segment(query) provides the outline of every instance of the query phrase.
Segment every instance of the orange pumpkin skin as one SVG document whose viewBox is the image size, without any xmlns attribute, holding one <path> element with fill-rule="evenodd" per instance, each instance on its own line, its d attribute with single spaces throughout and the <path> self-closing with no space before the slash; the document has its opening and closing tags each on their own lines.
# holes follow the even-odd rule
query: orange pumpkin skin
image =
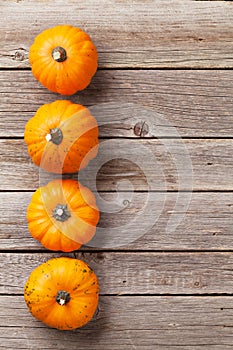
<svg viewBox="0 0 233 350">
<path fill-rule="evenodd" d="M 99 291 L 99 286 L 97 277 L 91 268 L 84 261 L 70 258 L 62 257 L 52 259 L 40 265 L 32 272 L 27 281 L 24 288 L 24 295 L 25 301 L 32 315 L 37 319 L 41 321 L 50 327 L 56 328 L 62 330 L 72 330 L 83 326 L 91 320 L 98 305 Z"/>
<path fill-rule="evenodd" d="M 57 179 L 50 182 L 45 186 L 39 188 L 33 195 L 27 210 L 27 216 L 29 232 L 37 240 L 46 248 L 50 250 L 69 252 L 79 249 L 81 245 L 86 243 L 91 240 L 95 233 L 97 224 L 99 220 L 99 211 L 96 204 L 95 196 L 90 190 L 74 180 L 61 180 Z"/>
<path fill-rule="evenodd" d="M 51 91 L 59 93 L 63 95 L 71 95 L 78 91 L 85 89 L 89 84 L 97 69 L 98 63 L 98 54 L 95 46 L 88 35 L 79 28 L 74 27 L 70 25 L 60 25 L 49 29 L 48 29 L 39 34 L 30 48 L 29 55 L 29 60 L 32 68 L 32 72 L 36 79 L 43 85 Z"/>
<path fill-rule="evenodd" d="M 50 104 L 46 104 L 40 107 L 34 116 L 27 123 L 25 128 L 24 137 L 25 142 L 28 146 L 28 152 L 34 163 L 38 166 L 49 172 L 58 173 L 74 173 L 87 166 L 90 160 L 94 158 L 98 152 L 98 127 L 97 122 L 88 109 L 81 105 L 75 104 L 66 100 L 59 100 Z"/>
</svg>

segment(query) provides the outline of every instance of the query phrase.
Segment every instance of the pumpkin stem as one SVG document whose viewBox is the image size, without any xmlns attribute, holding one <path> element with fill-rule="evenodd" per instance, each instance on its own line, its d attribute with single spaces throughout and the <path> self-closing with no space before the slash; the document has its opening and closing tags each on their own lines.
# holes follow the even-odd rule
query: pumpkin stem
<svg viewBox="0 0 233 350">
<path fill-rule="evenodd" d="M 71 215 L 67 207 L 67 205 L 58 204 L 54 210 L 53 211 L 53 217 L 57 220 L 62 222 L 66 221 L 70 216 L 71 218 Z"/>
<path fill-rule="evenodd" d="M 46 135 L 46 139 L 48 142 L 51 141 L 55 144 L 58 145 L 62 142 L 63 138 L 63 136 L 62 132 L 60 128 L 54 128 L 50 130 L 50 134 L 48 134 Z"/>
<path fill-rule="evenodd" d="M 65 49 L 59 46 L 55 47 L 52 51 L 52 55 L 53 59 L 57 62 L 64 62 L 67 58 L 67 54 Z"/>
<path fill-rule="evenodd" d="M 70 300 L 70 295 L 69 293 L 65 291 L 60 290 L 57 292 L 56 301 L 57 303 L 62 306 L 69 302 Z"/>
</svg>

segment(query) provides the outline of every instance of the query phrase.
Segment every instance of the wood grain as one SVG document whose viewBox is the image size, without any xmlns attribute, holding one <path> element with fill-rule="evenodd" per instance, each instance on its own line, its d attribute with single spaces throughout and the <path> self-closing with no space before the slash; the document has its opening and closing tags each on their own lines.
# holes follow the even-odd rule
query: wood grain
<svg viewBox="0 0 233 350">
<path fill-rule="evenodd" d="M 82 247 L 82 250 L 91 249 L 106 249 L 107 240 L 113 240 L 118 243 L 109 247 L 115 250 L 119 249 L 124 250 L 174 250 L 233 250 L 232 230 L 233 198 L 233 193 L 193 193 L 191 202 L 187 211 L 181 208 L 174 209 L 177 198 L 177 193 L 168 193 L 164 205 L 164 209 L 156 222 L 154 211 L 163 206 L 163 198 L 157 195 L 154 199 L 154 204 L 151 211 L 148 209 L 145 214 L 143 210 L 148 199 L 148 193 L 135 193 L 131 199 L 131 193 L 121 193 L 120 199 L 123 203 L 128 200 L 128 205 L 114 212 L 114 207 L 119 200 L 114 193 L 101 193 L 101 197 L 106 201 L 105 208 L 102 203 L 102 211 L 97 233 L 99 241 L 95 246 L 90 242 L 88 247 Z M 42 246 L 30 236 L 27 228 L 26 215 L 27 204 L 29 204 L 32 193 L 10 193 L 4 192 L 0 194 L 0 250 L 29 250 L 38 249 L 43 250 Z M 167 232 L 168 223 L 172 216 L 178 220 L 181 216 L 181 221 L 173 233 Z M 132 225 L 128 230 L 128 235 L 133 233 L 135 238 L 131 243 L 123 244 L 124 240 L 125 230 L 127 224 Z M 101 233 L 105 230 L 107 233 L 107 237 Z M 113 210 L 108 214 L 107 210 Z"/>
<path fill-rule="evenodd" d="M 195 191 L 202 190 L 233 190 L 233 169 L 232 164 L 233 158 L 232 153 L 233 139 L 219 140 L 212 139 L 196 140 L 182 140 L 159 139 L 145 140 L 112 139 L 102 141 L 98 156 L 89 164 L 90 165 L 72 178 L 78 179 L 92 190 L 97 189 L 101 191 L 129 190 L 129 186 L 134 190 L 152 190 L 156 191 L 175 190 Z M 41 170 L 32 163 L 23 140 L 2 139 L 0 143 L 0 159 L 1 163 L 0 184 L 0 190 L 35 190 L 40 185 L 54 178 L 54 174 L 48 174 Z"/>
<path fill-rule="evenodd" d="M 233 118 L 232 114 L 233 106 L 233 72 L 222 70 L 199 70 L 195 71 L 179 70 L 158 70 L 154 71 L 148 70 L 139 70 L 135 71 L 125 70 L 100 70 L 96 75 L 88 88 L 70 98 L 74 102 L 90 106 L 99 123 L 101 137 L 137 137 L 134 132 L 134 128 L 137 123 L 144 122 L 148 125 L 148 133 L 143 137 L 174 136 L 174 129 L 183 137 L 233 137 Z M 42 104 L 52 102 L 57 99 L 65 98 L 49 92 L 45 89 L 35 80 L 30 71 L 1 71 L 1 77 L 0 94 L 1 98 L 0 115 L 0 137 L 6 137 L 23 136 L 25 124 Z"/>
<path fill-rule="evenodd" d="M 25 283 L 33 269 L 44 262 L 54 257 L 65 256 L 75 257 L 88 263 L 95 272 L 97 274 L 101 288 L 101 294 L 115 294 L 119 295 L 132 294 L 190 294 L 232 294 L 233 288 L 233 272 L 232 268 L 233 260 L 233 253 L 172 253 L 138 252 L 134 253 L 130 252 L 94 252 L 90 253 L 86 252 L 76 252 L 78 253 L 62 254 L 55 253 L 51 254 L 40 253 L 28 254 L 18 254 L 0 253 L 0 262 L 2 272 L 0 276 L 0 293 L 5 294 L 20 294 Z"/>
<path fill-rule="evenodd" d="M 0 28 L 0 99 L 0 265 L 0 349 L 113 350 L 228 350 L 232 349 L 233 305 L 233 242 L 232 238 L 233 184 L 232 150 L 233 142 L 233 71 L 224 68 L 233 68 L 233 20 L 232 1 L 133 0 L 65 1 L 57 0 L 2 0 Z M 27 226 L 26 211 L 33 191 L 53 177 L 40 171 L 32 164 L 22 139 L 25 125 L 40 105 L 67 97 L 50 93 L 36 81 L 29 70 L 28 51 L 36 35 L 46 28 L 67 23 L 81 27 L 90 34 L 99 51 L 99 69 L 88 88 L 69 98 L 73 102 L 89 106 L 99 123 L 101 144 L 99 156 L 77 178 L 94 191 L 101 211 L 101 217 L 94 240 L 75 253 L 48 252 L 30 236 Z M 71 332 L 61 332 L 46 327 L 31 316 L 23 300 L 23 286 L 33 268 L 50 258 L 64 255 L 85 260 L 97 273 L 101 288 L 99 311 L 87 327 Z"/>
<path fill-rule="evenodd" d="M 22 296 L 0 296 L 1 335 L 1 347 L 5 349 L 13 349 L 17 342 L 17 349 L 38 349 L 38 343 L 42 349 L 63 349 L 68 348 L 72 350 L 79 348 L 84 349 L 94 348 L 95 350 L 102 349 L 108 350 L 131 349 L 154 349 L 179 350 L 184 349 L 193 350 L 200 349 L 227 350 L 232 348 L 233 335 L 231 330 L 233 322 L 232 310 L 233 306 L 233 299 L 228 297 L 154 297 L 150 296 L 142 297 L 106 296 L 100 298 L 100 310 L 97 318 L 83 328 L 70 332 L 61 332 L 46 327 L 32 317 L 27 310 Z"/>
<path fill-rule="evenodd" d="M 28 50 L 36 35 L 49 27 L 68 23 L 82 28 L 90 34 L 96 44 L 99 54 L 99 61 L 100 67 L 210 67 L 233 67 L 232 54 L 233 14 L 231 3 L 226 1 L 210 2 L 150 0 L 146 2 L 135 0 L 120 1 L 102 0 L 97 2 L 93 0 L 88 2 L 83 0 L 78 2 L 70 0 L 65 3 L 59 0 L 49 1 L 26 0 L 22 1 L 5 0 L 1 3 L 2 19 L 0 27 L 1 67 L 28 67 Z"/>
</svg>

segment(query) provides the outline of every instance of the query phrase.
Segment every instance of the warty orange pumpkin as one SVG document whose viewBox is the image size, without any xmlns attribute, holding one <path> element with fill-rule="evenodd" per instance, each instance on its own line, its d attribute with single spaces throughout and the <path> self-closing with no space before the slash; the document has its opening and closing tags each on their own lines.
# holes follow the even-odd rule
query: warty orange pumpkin
<svg viewBox="0 0 233 350">
<path fill-rule="evenodd" d="M 96 119 L 92 116 L 89 110 L 83 106 L 66 100 L 58 100 L 49 104 L 45 104 L 38 109 L 36 113 L 27 123 L 25 128 L 24 137 L 25 142 L 28 146 L 28 152 L 35 164 L 50 172 L 59 173 L 71 173 L 79 171 L 82 168 L 86 167 L 90 160 L 94 158 L 98 152 L 98 127 Z"/>
<path fill-rule="evenodd" d="M 30 275 L 24 287 L 24 295 L 25 301 L 32 315 L 37 319 L 41 321 L 50 327 L 56 328 L 62 330 L 72 330 L 83 326 L 91 320 L 98 306 L 99 286 L 97 277 L 91 268 L 83 261 L 71 258 L 63 257 L 51 259 L 37 267 Z"/>
<path fill-rule="evenodd" d="M 35 77 L 43 85 L 51 91 L 66 95 L 71 95 L 80 90 L 82 90 L 88 86 L 97 69 L 98 61 L 98 56 L 96 48 L 88 34 L 83 31 L 79 28 L 74 27 L 70 25 L 60 25 L 53 28 L 49 28 L 38 35 L 30 48 L 29 55 L 29 60 L 32 68 L 32 72 Z"/>
<path fill-rule="evenodd" d="M 46 248 L 52 250 L 60 250 L 66 252 L 73 251 L 80 248 L 81 245 L 86 243 L 91 240 L 95 233 L 97 224 L 99 220 L 99 211 L 96 204 L 95 196 L 88 188 L 83 186 L 78 182 L 72 179 L 62 180 L 58 179 L 50 182 L 45 186 L 38 188 L 33 195 L 30 203 L 27 209 L 27 216 L 29 232 L 37 240 Z"/>
</svg>

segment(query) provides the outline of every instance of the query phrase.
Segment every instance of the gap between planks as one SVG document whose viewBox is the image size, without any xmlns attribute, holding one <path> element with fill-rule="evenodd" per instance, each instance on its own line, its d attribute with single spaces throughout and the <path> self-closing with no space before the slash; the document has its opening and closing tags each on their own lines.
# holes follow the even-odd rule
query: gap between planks
<svg viewBox="0 0 233 350">
<path fill-rule="evenodd" d="M 174 70 L 179 71 L 229 71 L 227 70 L 232 71 L 233 67 L 143 67 L 137 66 L 139 67 L 124 66 L 126 67 L 100 67 L 102 66 L 98 67 L 98 71 L 117 71 L 115 70 L 122 71 L 170 71 Z M 31 67 L 0 67 L 0 71 L 10 71 L 15 72 L 30 71 L 31 73 Z M 231 0 L 190 0 L 193 1 L 233 1 Z"/>
</svg>

